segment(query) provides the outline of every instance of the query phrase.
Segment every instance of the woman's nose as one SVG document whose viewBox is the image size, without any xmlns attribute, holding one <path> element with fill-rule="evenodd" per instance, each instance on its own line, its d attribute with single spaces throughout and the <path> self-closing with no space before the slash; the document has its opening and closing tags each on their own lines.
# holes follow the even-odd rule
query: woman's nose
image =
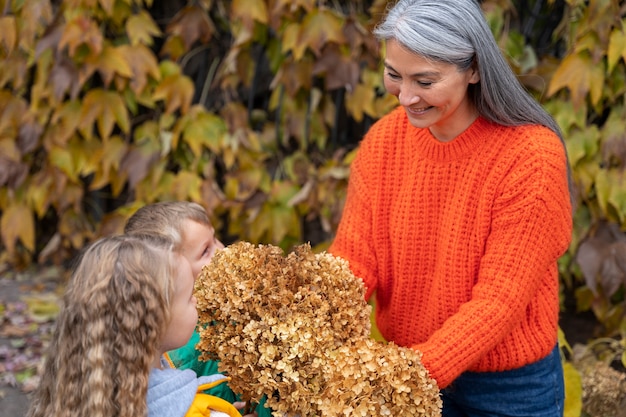
<svg viewBox="0 0 626 417">
<path fill-rule="evenodd" d="M 418 102 L 419 102 L 420 98 L 417 94 L 415 94 L 409 89 L 401 89 L 398 95 L 398 99 L 401 105 L 403 106 L 407 106 L 412 105 Z"/>
</svg>

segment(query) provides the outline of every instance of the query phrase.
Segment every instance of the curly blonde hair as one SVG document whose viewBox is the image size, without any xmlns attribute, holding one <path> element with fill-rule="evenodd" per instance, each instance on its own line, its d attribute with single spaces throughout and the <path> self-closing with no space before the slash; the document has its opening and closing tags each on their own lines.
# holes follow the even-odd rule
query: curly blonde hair
<svg viewBox="0 0 626 417">
<path fill-rule="evenodd" d="M 28 413 L 28 417 L 66 417 L 75 416 L 108 417 L 113 416 L 126 417 L 147 416 L 146 400 L 149 374 L 155 359 L 159 357 L 161 341 L 169 318 L 170 295 L 173 291 L 175 260 L 171 242 L 163 237 L 135 235 L 103 238 L 90 245 L 79 259 L 64 296 L 64 306 L 57 320 L 55 331 L 44 362 L 42 378 Z"/>
</svg>

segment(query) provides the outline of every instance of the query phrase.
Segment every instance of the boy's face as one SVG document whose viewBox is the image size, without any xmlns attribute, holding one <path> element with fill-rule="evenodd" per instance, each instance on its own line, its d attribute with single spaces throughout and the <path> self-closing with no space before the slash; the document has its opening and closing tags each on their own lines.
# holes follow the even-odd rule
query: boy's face
<svg viewBox="0 0 626 417">
<path fill-rule="evenodd" d="M 191 266 L 192 273 L 195 279 L 200 273 L 203 266 L 209 263 L 216 250 L 224 248 L 224 246 L 215 236 L 215 232 L 212 226 L 200 223 L 188 219 L 183 222 L 182 245 L 182 252 L 189 262 Z"/>
<path fill-rule="evenodd" d="M 194 292 L 195 276 L 192 276 L 191 267 L 187 259 L 181 255 L 174 255 L 178 257 L 176 261 L 176 276 L 174 279 L 174 292 L 171 299 L 170 310 L 170 321 L 162 341 L 162 351 L 168 351 L 180 347 L 186 344 L 190 338 L 197 324 L 198 316 L 196 305 L 197 304 Z"/>
</svg>

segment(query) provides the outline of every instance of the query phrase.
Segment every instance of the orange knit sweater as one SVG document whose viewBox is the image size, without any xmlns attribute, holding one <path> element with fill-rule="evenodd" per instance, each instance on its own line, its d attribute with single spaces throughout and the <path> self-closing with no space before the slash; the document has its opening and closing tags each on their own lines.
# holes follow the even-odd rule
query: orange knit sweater
<svg viewBox="0 0 626 417">
<path fill-rule="evenodd" d="M 423 364 L 443 389 L 465 370 L 480 372 L 509 370 L 539 360 L 548 354 L 556 344 L 559 313 L 557 260 L 570 244 L 572 225 L 565 152 L 557 136 L 542 126 L 503 127 L 480 118 L 450 143 L 439 142 L 425 129 L 417 129 L 409 124 L 403 108 L 398 108 L 372 126 L 363 141 L 352 164 L 346 203 L 336 237 L 328 251 L 347 260 L 355 275 L 363 279 L 367 289 L 366 298 L 376 294 L 376 320 L 383 337 L 399 345 L 411 347 L 423 352 Z"/>
</svg>

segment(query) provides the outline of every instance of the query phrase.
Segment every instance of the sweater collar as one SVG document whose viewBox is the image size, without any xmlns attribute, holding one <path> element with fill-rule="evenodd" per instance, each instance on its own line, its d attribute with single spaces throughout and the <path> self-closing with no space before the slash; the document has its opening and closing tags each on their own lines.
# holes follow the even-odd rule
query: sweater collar
<svg viewBox="0 0 626 417">
<path fill-rule="evenodd" d="M 479 116 L 467 129 L 454 139 L 448 142 L 442 142 L 437 139 L 430 133 L 429 129 L 424 129 L 416 128 L 409 124 L 407 127 L 407 136 L 414 144 L 417 153 L 428 159 L 444 162 L 460 159 L 470 155 L 480 150 L 483 146 L 489 142 L 490 138 L 494 133 L 496 125 Z"/>
</svg>

